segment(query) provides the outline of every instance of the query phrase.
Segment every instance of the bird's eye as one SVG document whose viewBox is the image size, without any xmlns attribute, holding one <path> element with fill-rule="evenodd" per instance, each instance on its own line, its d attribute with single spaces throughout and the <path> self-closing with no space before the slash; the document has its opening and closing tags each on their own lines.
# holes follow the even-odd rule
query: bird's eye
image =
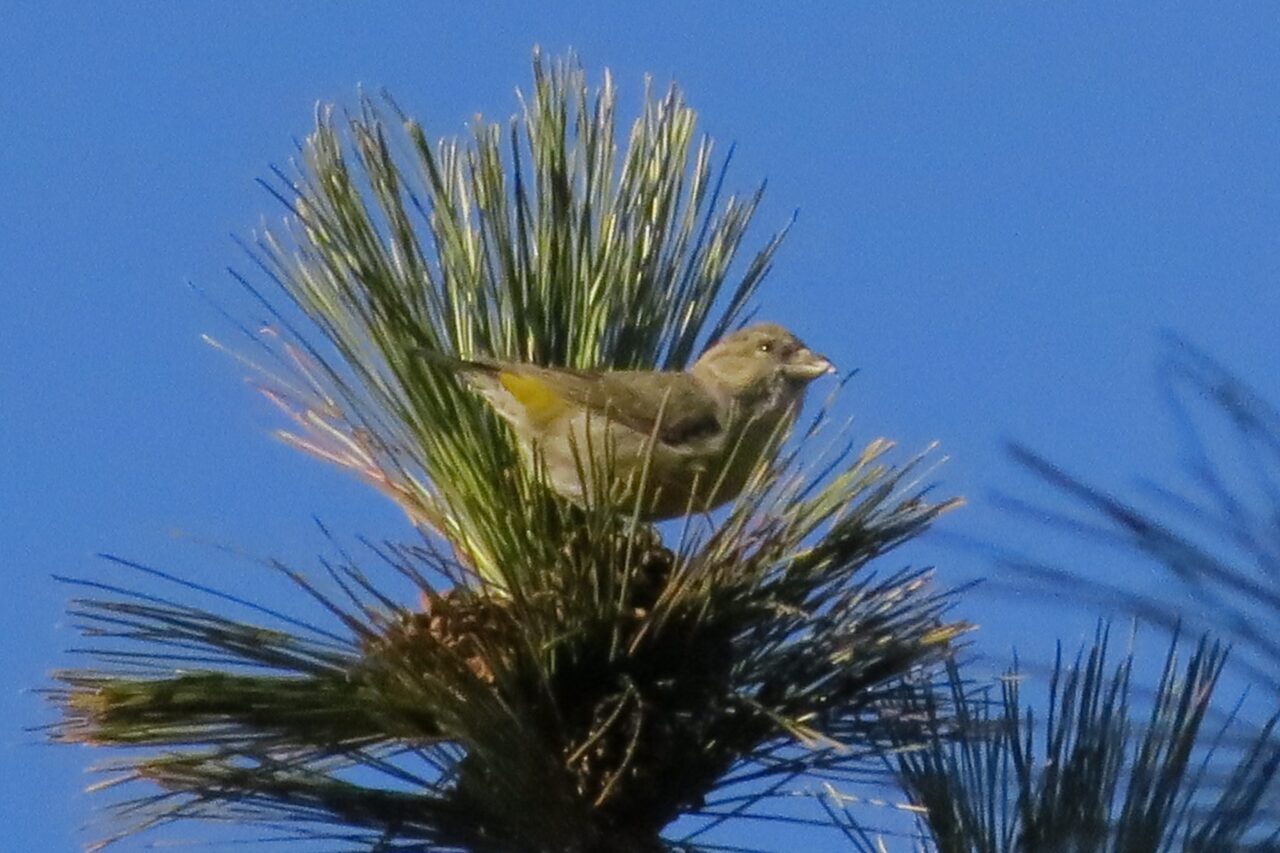
<svg viewBox="0 0 1280 853">
<path fill-rule="evenodd" d="M 768 353 L 772 352 L 774 346 L 772 342 L 765 341 L 759 344 L 757 348 L 759 352 L 764 353 Z"/>
</svg>

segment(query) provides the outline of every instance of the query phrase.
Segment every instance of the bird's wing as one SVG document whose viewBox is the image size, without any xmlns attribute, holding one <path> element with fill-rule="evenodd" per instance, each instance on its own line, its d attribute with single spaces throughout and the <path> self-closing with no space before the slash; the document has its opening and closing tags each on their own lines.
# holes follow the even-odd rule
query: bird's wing
<svg viewBox="0 0 1280 853">
<path fill-rule="evenodd" d="M 615 371 L 589 375 L 587 386 L 580 386 L 586 393 L 579 397 L 576 388 L 574 399 L 614 421 L 647 435 L 654 435 L 665 444 L 676 447 L 711 438 L 722 432 L 721 413 L 716 402 L 694 377 L 684 372 Z"/>
<path fill-rule="evenodd" d="M 463 361 L 432 353 L 427 360 L 457 370 L 489 398 L 501 415 L 516 414 L 503 411 L 503 396 L 520 407 L 520 417 L 536 427 L 544 426 L 579 405 L 592 414 L 647 435 L 655 435 L 659 441 L 676 448 L 713 437 L 722 430 L 717 404 L 691 375 L 678 372 L 634 371 L 589 372 L 487 361 Z"/>
</svg>

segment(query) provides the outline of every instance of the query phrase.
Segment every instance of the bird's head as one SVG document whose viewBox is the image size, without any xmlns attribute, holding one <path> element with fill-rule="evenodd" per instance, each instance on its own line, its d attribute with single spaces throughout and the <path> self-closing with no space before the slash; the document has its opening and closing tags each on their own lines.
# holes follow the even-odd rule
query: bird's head
<svg viewBox="0 0 1280 853">
<path fill-rule="evenodd" d="M 799 392 L 811 381 L 836 369 L 829 360 L 811 350 L 785 328 L 771 323 L 761 323 L 740 330 L 724 337 L 704 352 L 691 369 L 693 374 L 702 381 L 736 398 L 783 393 L 788 389 Z"/>
</svg>

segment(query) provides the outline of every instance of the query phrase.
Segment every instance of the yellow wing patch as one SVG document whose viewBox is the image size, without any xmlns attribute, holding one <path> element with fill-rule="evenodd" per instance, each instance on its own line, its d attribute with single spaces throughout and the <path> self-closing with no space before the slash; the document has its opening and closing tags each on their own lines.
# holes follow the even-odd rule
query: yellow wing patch
<svg viewBox="0 0 1280 853">
<path fill-rule="evenodd" d="M 565 399 L 545 382 L 537 377 L 503 370 L 498 377 L 500 384 L 524 410 L 525 415 L 532 425 L 539 427 L 544 426 L 565 412 L 567 405 Z"/>
</svg>

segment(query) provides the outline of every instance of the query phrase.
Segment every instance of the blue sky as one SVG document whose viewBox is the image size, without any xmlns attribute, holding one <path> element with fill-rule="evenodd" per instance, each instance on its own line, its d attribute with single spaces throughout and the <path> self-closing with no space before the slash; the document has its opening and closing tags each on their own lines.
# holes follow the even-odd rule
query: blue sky
<svg viewBox="0 0 1280 853">
<path fill-rule="evenodd" d="M 1043 489 L 1006 462 L 1001 443 L 1017 437 L 1108 486 L 1167 471 L 1174 452 L 1153 379 L 1161 329 L 1177 330 L 1267 390 L 1280 386 L 1280 12 L 1265 4 L 1119 9 L 1113 4 L 986 4 L 979 12 L 953 4 L 599 3 L 534 4 L 50 3 L 17 0 L 0 13 L 0 363 L 0 543 L 9 589 L 1 601 L 0 810 L 11 850 L 77 850 L 95 803 L 80 792 L 92 754 L 42 746 L 26 728 L 50 720 L 33 689 L 78 641 L 61 616 L 69 591 L 50 580 L 53 573 L 119 578 L 92 555 L 103 550 L 236 584 L 234 571 L 175 531 L 304 564 L 324 548 L 313 514 L 342 534 L 407 535 L 398 511 L 350 480 L 272 441 L 273 413 L 243 385 L 239 369 L 197 339 L 220 323 L 183 282 L 231 295 L 225 266 L 242 262 L 228 234 L 247 234 L 275 205 L 253 180 L 287 159 L 319 100 L 353 104 L 358 86 L 387 89 L 435 135 L 456 135 L 476 112 L 500 119 L 515 111 L 514 87 L 527 85 L 530 48 L 576 49 L 593 73 L 607 65 L 633 100 L 645 73 L 680 81 L 712 136 L 738 145 L 729 185 L 745 190 L 767 177 L 762 227 L 800 217 L 760 298 L 760 315 L 786 323 L 844 367 L 861 368 L 842 404 L 866 439 L 887 434 L 913 450 L 937 438 L 950 460 L 938 474 L 942 489 L 972 499 L 945 527 L 968 536 L 1029 547 L 1037 540 L 986 503 L 995 488 L 1034 498 Z M 971 606 L 995 655 L 1015 642 L 1029 655 L 1085 636 L 1094 613 L 1028 599 Z M 981 557 L 939 542 L 916 551 L 950 581 L 982 573 Z"/>
</svg>

